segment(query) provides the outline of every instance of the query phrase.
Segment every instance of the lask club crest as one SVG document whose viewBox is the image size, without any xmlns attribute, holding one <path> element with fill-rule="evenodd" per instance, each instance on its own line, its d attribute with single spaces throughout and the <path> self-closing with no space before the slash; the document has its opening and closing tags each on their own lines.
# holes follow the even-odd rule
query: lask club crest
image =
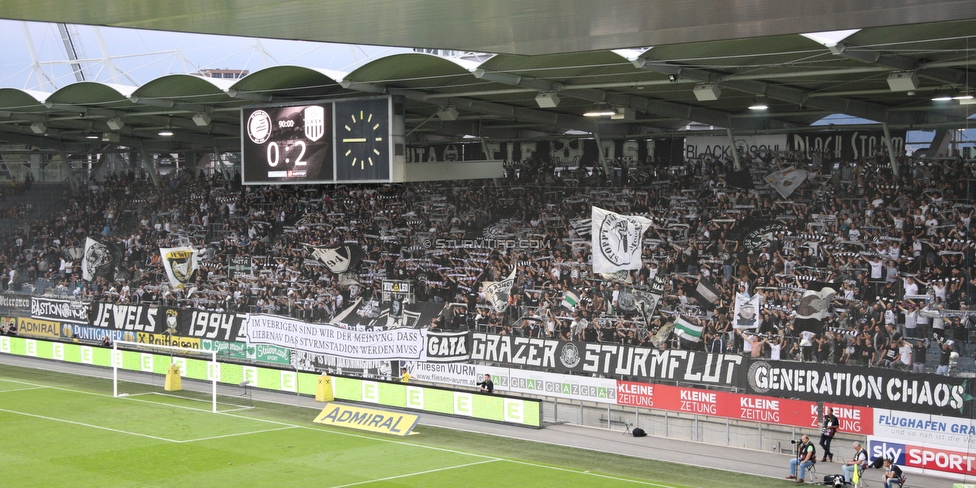
<svg viewBox="0 0 976 488">
<path fill-rule="evenodd" d="M 309 141 L 314 142 L 322 138 L 325 133 L 325 112 L 323 106 L 309 106 L 304 111 L 304 132 Z"/>
</svg>

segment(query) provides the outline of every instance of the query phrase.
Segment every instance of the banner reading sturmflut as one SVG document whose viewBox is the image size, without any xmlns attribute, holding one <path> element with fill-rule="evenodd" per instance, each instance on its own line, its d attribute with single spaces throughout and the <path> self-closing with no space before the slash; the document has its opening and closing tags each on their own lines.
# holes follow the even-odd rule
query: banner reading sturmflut
<svg viewBox="0 0 976 488">
<path fill-rule="evenodd" d="M 248 314 L 247 345 L 260 344 L 270 344 L 316 354 L 323 354 L 354 359 L 385 360 L 426 360 L 425 335 L 423 330 L 401 328 L 382 331 L 360 331 L 345 329 L 329 325 L 311 324 L 281 317 L 259 314 Z"/>
</svg>

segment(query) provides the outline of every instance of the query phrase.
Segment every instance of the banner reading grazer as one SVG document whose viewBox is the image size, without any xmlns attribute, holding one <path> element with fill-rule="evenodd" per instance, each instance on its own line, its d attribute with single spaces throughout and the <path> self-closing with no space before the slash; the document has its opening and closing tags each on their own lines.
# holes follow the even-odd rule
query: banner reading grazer
<svg viewBox="0 0 976 488">
<path fill-rule="evenodd" d="M 940 376 L 931 374 L 920 374 L 881 368 L 869 368 L 801 362 L 755 360 L 749 362 L 746 388 L 751 393 L 770 396 L 797 398 L 805 400 L 841 403 L 920 412 L 958 417 L 972 416 L 974 387 L 972 379 Z"/>
<path fill-rule="evenodd" d="M 493 362 L 504 366 L 519 365 L 562 372 L 589 373 L 619 376 L 635 376 L 642 379 L 691 383 L 724 385 L 728 386 L 742 384 L 745 375 L 743 357 L 738 355 L 712 354 L 682 350 L 663 350 L 610 344 L 574 342 L 472 333 L 471 359 Z"/>
<path fill-rule="evenodd" d="M 88 321 L 88 309 L 87 304 L 79 300 L 56 299 L 32 296 L 30 299 L 31 315 L 33 318 L 57 321 L 61 321 L 80 322 L 84 323 Z"/>
<path fill-rule="evenodd" d="M 247 344 L 268 344 L 291 348 L 316 354 L 324 354 L 355 359 L 424 360 L 426 355 L 424 331 L 415 329 L 397 329 L 382 331 L 359 331 L 339 328 L 334 326 L 317 324 L 310 324 L 286 318 L 261 314 L 248 314 Z"/>
</svg>

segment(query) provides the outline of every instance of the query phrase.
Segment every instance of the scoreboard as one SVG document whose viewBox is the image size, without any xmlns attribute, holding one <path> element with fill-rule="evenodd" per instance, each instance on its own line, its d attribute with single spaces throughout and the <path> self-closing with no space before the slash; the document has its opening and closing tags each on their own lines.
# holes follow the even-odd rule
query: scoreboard
<svg viewBox="0 0 976 488">
<path fill-rule="evenodd" d="M 284 105 L 244 107 L 241 114 L 242 139 L 242 180 L 244 184 L 299 184 L 373 182 L 391 182 L 395 180 L 394 164 L 395 142 L 402 148 L 403 122 L 402 114 L 396 116 L 394 100 L 389 96 L 372 98 L 327 100 L 298 105 Z"/>
</svg>

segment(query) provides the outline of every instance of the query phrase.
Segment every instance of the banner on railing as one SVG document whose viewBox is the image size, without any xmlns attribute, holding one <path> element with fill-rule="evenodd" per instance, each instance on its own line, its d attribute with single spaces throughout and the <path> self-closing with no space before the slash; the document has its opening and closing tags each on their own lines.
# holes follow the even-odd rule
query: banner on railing
<svg viewBox="0 0 976 488">
<path fill-rule="evenodd" d="M 79 300 L 70 300 L 31 296 L 30 301 L 31 317 L 38 319 L 60 321 L 79 322 L 86 323 L 89 321 L 87 304 Z"/>
<path fill-rule="evenodd" d="M 893 369 L 860 367 L 802 362 L 753 360 L 749 362 L 745 387 L 750 393 L 780 397 L 790 397 L 813 401 L 838 402 L 901 410 L 911 410 L 925 413 L 969 417 L 972 413 L 974 386 L 971 378 L 952 377 L 914 373 Z"/>
<path fill-rule="evenodd" d="M 611 344 L 575 342 L 473 333 L 472 338 L 471 359 L 491 362 L 506 366 L 532 367 L 560 372 L 585 373 L 615 376 L 634 376 L 654 381 L 669 381 L 730 386 L 740 384 L 744 378 L 743 357 L 738 355 L 712 354 L 683 350 L 663 350 Z"/>
<path fill-rule="evenodd" d="M 415 329 L 397 329 L 378 331 L 362 331 L 346 329 L 328 325 L 312 324 L 286 318 L 261 314 L 248 314 L 247 344 L 267 344 L 290 348 L 316 354 L 324 354 L 355 359 L 390 360 L 424 360 L 426 355 L 425 339 L 426 331 Z"/>
</svg>

